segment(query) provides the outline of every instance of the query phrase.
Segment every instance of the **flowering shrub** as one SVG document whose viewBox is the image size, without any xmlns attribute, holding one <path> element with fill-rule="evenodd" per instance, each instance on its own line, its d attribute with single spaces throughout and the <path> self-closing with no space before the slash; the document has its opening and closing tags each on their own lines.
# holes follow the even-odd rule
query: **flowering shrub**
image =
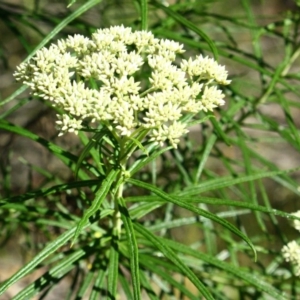
<svg viewBox="0 0 300 300">
<path fill-rule="evenodd" d="M 41 48 L 30 61 L 21 64 L 15 73 L 16 79 L 23 82 L 31 88 L 33 94 L 51 102 L 56 106 L 63 109 L 65 113 L 58 116 L 57 124 L 61 135 L 66 132 L 78 133 L 79 130 L 85 130 L 88 124 L 105 125 L 115 136 L 118 141 L 123 137 L 135 137 L 137 132 L 143 129 L 148 131 L 149 141 L 162 145 L 167 139 L 175 149 L 180 137 L 187 132 L 186 124 L 180 120 L 184 114 L 189 113 L 195 114 L 202 110 L 211 111 L 216 107 L 224 104 L 224 94 L 217 88 L 216 84 L 230 84 L 225 68 L 217 64 L 213 59 L 200 55 L 193 59 L 178 61 L 175 56 L 184 52 L 183 45 L 173 41 L 154 38 L 152 32 L 142 31 L 132 32 L 131 28 L 127 28 L 123 26 L 115 26 L 110 28 L 97 30 L 90 39 L 80 35 L 71 36 L 64 40 L 59 40 L 57 45 L 52 44 L 49 48 Z"/>
<path fill-rule="evenodd" d="M 275 203 L 284 194 L 283 203 L 297 205 L 299 181 L 294 169 L 286 170 L 289 164 L 294 167 L 299 165 L 300 145 L 297 118 L 299 91 L 299 77 L 296 73 L 299 68 L 299 15 L 297 10 L 271 17 L 269 3 L 265 3 L 268 13 L 258 10 L 256 1 L 237 1 L 234 10 L 227 10 L 227 1 L 125 1 L 101 1 L 97 0 L 77 1 L 76 7 L 65 8 L 66 1 L 51 2 L 37 0 L 31 9 L 27 4 L 23 9 L 0 5 L 6 21 L 1 25 L 9 35 L 1 46 L 2 68 L 12 66 L 9 49 L 16 46 L 16 39 L 27 50 L 32 48 L 32 32 L 44 36 L 37 47 L 17 69 L 14 78 L 25 84 L 0 101 L 0 131 L 12 137 L 1 141 L 0 178 L 0 216 L 4 267 L 0 285 L 0 298 L 27 299 L 54 297 L 57 289 L 60 299 L 210 299 L 295 299 L 300 292 L 299 282 L 294 276 L 299 274 L 299 246 L 295 240 L 280 250 L 290 234 L 276 218 L 290 218 L 290 214 L 273 208 Z M 27 87 L 37 99 L 41 99 L 58 112 L 57 125 L 60 135 L 69 132 L 79 134 L 75 147 L 68 144 L 61 147 L 51 133 L 40 136 L 35 124 L 43 124 L 44 118 L 26 117 L 26 122 L 15 122 L 15 111 L 20 115 L 29 108 L 35 108 L 36 100 L 21 94 Z M 229 84 L 226 70 L 213 59 L 199 55 L 190 59 L 179 42 L 188 45 L 194 53 L 200 49 L 225 57 L 236 80 L 225 89 L 230 97 L 225 109 L 219 111 L 218 120 L 211 119 L 211 128 L 202 123 L 204 114 L 224 104 L 224 95 L 219 86 Z M 30 260 L 14 273 L 6 272 L 6 254 L 11 248 L 11 241 L 20 254 L 30 253 Z M 121 25 L 95 31 L 88 19 L 92 15 L 103 28 L 122 22 L 145 31 L 136 31 Z M 30 143 L 44 148 L 50 160 L 45 163 L 38 159 Z M 44 48 L 47 43 L 70 30 L 84 34 L 66 38 Z M 180 138 L 197 122 L 197 141 L 190 135 L 179 143 Z M 16 185 L 24 163 L 29 173 L 22 177 L 22 190 Z M 52 161 L 65 164 L 65 169 L 56 169 Z M 160 34 L 163 39 L 156 39 L 146 28 Z M 283 257 L 297 267 L 293 273 Z M 92 14 L 82 15 L 93 7 Z M 265 178 L 275 178 L 265 184 Z M 70 7 L 77 0 L 69 0 Z M 31 124 L 25 127 L 15 123 Z"/>
</svg>

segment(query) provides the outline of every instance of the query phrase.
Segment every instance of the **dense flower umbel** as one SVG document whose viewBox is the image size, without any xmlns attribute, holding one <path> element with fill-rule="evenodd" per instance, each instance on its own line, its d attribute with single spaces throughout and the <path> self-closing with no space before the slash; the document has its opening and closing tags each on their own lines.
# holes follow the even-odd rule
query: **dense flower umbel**
<svg viewBox="0 0 300 300">
<path fill-rule="evenodd" d="M 292 241 L 285 245 L 282 249 L 283 256 L 287 262 L 291 262 L 295 267 L 295 272 L 296 276 L 300 276 L 300 246 L 296 241 Z M 292 223 L 293 227 L 297 230 L 300 231 L 300 221 L 296 220 L 293 220 Z M 296 212 L 292 214 L 300 219 L 300 211 Z"/>
<path fill-rule="evenodd" d="M 195 59 L 183 60 L 175 63 L 176 55 L 184 52 L 183 45 L 173 41 L 154 38 L 152 32 L 140 31 L 132 32 L 131 28 L 119 26 L 109 28 L 97 30 L 90 39 L 80 35 L 71 36 L 64 40 L 59 40 L 57 44 L 53 44 L 48 48 L 41 48 L 29 62 L 22 63 L 14 74 L 17 80 L 22 81 L 32 89 L 34 95 L 53 102 L 53 105 L 63 109 L 66 113 L 58 116 L 57 124 L 60 130 L 60 135 L 66 132 L 76 132 L 84 127 L 87 122 L 105 125 L 119 136 L 131 136 L 138 128 L 144 128 L 149 130 L 148 136 L 151 141 L 161 145 L 168 139 L 175 148 L 183 134 L 187 133 L 186 125 L 180 121 L 184 113 L 196 113 L 202 110 L 207 111 L 224 104 L 224 94 L 217 88 L 217 84 L 225 85 L 231 83 L 227 78 L 227 72 L 224 67 L 217 64 L 213 59 L 199 55 Z"/>
</svg>

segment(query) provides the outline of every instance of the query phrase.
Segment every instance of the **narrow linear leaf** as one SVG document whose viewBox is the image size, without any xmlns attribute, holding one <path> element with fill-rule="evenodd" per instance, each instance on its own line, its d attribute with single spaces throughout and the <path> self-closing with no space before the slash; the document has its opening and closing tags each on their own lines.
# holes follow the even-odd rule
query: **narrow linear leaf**
<svg viewBox="0 0 300 300">
<path fill-rule="evenodd" d="M 23 85 L 19 88 L 9 96 L 6 98 L 0 101 L 0 107 L 13 100 L 19 95 L 27 89 L 27 86 Z"/>
<path fill-rule="evenodd" d="M 167 147 L 153 152 L 151 155 L 143 157 L 144 158 L 139 159 L 134 163 L 133 164 L 129 170 L 131 176 L 146 165 L 147 165 L 156 158 L 160 156 L 163 153 L 171 149 L 171 147 Z"/>
<path fill-rule="evenodd" d="M 119 170 L 113 169 L 112 169 L 102 183 L 100 189 L 96 192 L 95 199 L 94 199 L 92 204 L 84 214 L 83 218 L 79 221 L 71 246 L 72 246 L 83 228 L 88 221 L 88 219 L 98 211 L 103 201 L 109 192 L 111 186 L 119 172 Z"/>
<path fill-rule="evenodd" d="M 214 205 L 222 205 L 231 206 L 250 209 L 251 210 L 257 210 L 266 213 L 272 214 L 290 219 L 291 220 L 300 220 L 300 219 L 293 215 L 276 209 L 270 208 L 263 206 L 241 201 L 220 198 L 208 197 L 184 197 L 179 194 L 179 199 L 185 202 L 190 203 L 204 203 Z M 160 197 L 156 196 L 136 196 L 134 197 L 129 197 L 125 198 L 126 201 L 131 202 L 136 202 L 134 201 L 143 202 L 158 202 L 165 203 Z M 153 225 L 149 228 L 155 227 L 160 225 Z M 178 197 L 178 195 L 174 194 L 173 197 Z M 178 220 L 174 220 L 175 224 Z"/>
<path fill-rule="evenodd" d="M 286 174 L 298 171 L 300 167 L 297 168 L 277 171 L 271 171 L 263 172 L 255 174 L 247 175 L 239 175 L 238 178 L 228 177 L 224 177 L 215 179 L 200 183 L 200 184 L 188 187 L 177 195 L 184 196 L 190 196 L 195 195 L 206 192 L 211 190 L 215 190 L 236 185 L 242 183 L 259 179 L 264 178 L 272 177 Z"/>
<path fill-rule="evenodd" d="M 84 4 L 79 6 L 79 8 L 69 15 L 68 16 L 68 17 L 63 20 L 46 36 L 24 61 L 25 62 L 27 61 L 34 56 L 37 51 L 43 47 L 54 37 L 71 22 L 75 19 L 94 6 L 99 3 L 103 1 L 101 0 L 89 0 Z"/>
<path fill-rule="evenodd" d="M 23 202 L 27 200 L 58 193 L 75 188 L 90 187 L 94 186 L 99 184 L 99 180 L 81 180 L 83 181 L 78 181 L 70 183 L 58 185 L 48 188 L 44 188 L 34 191 L 26 193 L 25 194 L 11 197 L 2 199 L 0 201 L 0 207 L 9 203 L 9 204 Z"/>
<path fill-rule="evenodd" d="M 32 299 L 32 297 L 51 284 L 56 284 L 59 279 L 61 278 L 71 270 L 75 267 L 75 262 L 79 260 L 86 253 L 84 249 L 80 249 L 73 253 L 67 257 L 64 257 L 59 264 L 54 267 L 49 271 L 39 278 L 16 295 L 13 299 L 16 300 Z"/>
<path fill-rule="evenodd" d="M 143 203 L 137 206 L 130 209 L 130 215 L 132 219 L 139 219 L 165 204 L 164 202 L 160 201 L 155 201 L 153 202 L 149 202 Z"/>
<path fill-rule="evenodd" d="M 41 263 L 46 258 L 53 253 L 62 246 L 66 244 L 73 237 L 76 230 L 76 226 L 61 235 L 56 239 L 52 242 L 50 243 L 38 254 L 28 263 L 17 272 L 0 286 L 0 295 L 6 290 L 13 284 L 28 274 L 35 269 L 35 267 Z M 85 224 L 86 227 L 89 224 Z"/>
<path fill-rule="evenodd" d="M 198 183 L 203 170 L 206 162 L 208 158 L 213 146 L 217 139 L 216 135 L 212 134 L 209 138 L 206 144 L 204 152 L 202 156 L 198 167 L 197 170 L 194 181 L 195 184 Z"/>
<path fill-rule="evenodd" d="M 192 294 L 184 285 L 185 284 L 180 283 L 173 278 L 170 274 L 170 272 L 168 269 L 162 270 L 164 269 L 160 268 L 156 261 L 152 261 L 151 257 L 147 256 L 146 255 L 146 259 L 141 260 L 141 264 L 142 264 L 149 270 L 156 274 L 162 278 L 171 285 L 177 289 L 191 300 L 198 300 L 199 298 Z"/>
<path fill-rule="evenodd" d="M 130 216 L 125 203 L 124 201 L 121 197 L 119 200 L 119 204 L 121 215 L 124 225 L 128 242 L 127 244 L 128 246 L 130 261 L 130 265 L 132 281 L 133 288 L 134 300 L 138 300 L 141 299 L 140 289 L 139 268 L 139 262 L 138 247 L 135 235 L 135 233 Z"/>
<path fill-rule="evenodd" d="M 23 98 L 25 99 L 20 99 L 14 106 L 8 109 L 6 109 L 2 114 L 1 112 L 0 119 L 4 119 L 6 118 L 16 111 L 21 107 L 28 103 L 31 100 L 28 98 Z"/>
<path fill-rule="evenodd" d="M 100 299 L 101 295 L 101 292 L 105 276 L 106 272 L 106 268 L 103 266 L 96 275 L 96 278 L 94 284 L 89 300 L 96 300 Z"/>
<path fill-rule="evenodd" d="M 151 225 L 147 227 L 149 230 L 154 232 L 165 229 L 171 229 L 187 225 L 196 224 L 200 221 L 200 218 L 198 217 L 185 217 L 183 218 L 175 219 L 167 221 L 153 225 Z"/>
<path fill-rule="evenodd" d="M 120 273 L 118 277 L 119 279 L 119 283 L 120 281 L 121 285 L 126 297 L 126 299 L 134 299 L 134 298 L 131 291 L 130 287 L 130 283 L 126 277 L 121 274 Z"/>
<path fill-rule="evenodd" d="M 201 30 L 191 22 L 189 21 L 178 13 L 173 10 L 172 10 L 171 6 L 169 7 L 166 6 L 156 1 L 151 1 L 151 4 L 161 9 L 168 15 L 180 23 L 199 35 L 208 45 L 212 52 L 216 61 L 218 58 L 218 51 L 212 40 Z"/>
<path fill-rule="evenodd" d="M 150 283 L 150 279 L 146 277 L 144 271 L 140 271 L 140 275 L 141 283 L 145 291 L 150 299 L 151 300 L 160 300 L 156 295 L 153 289 L 153 288 Z"/>
<path fill-rule="evenodd" d="M 291 113 L 289 105 L 287 100 L 282 94 L 282 93 L 277 90 L 276 91 L 276 95 L 277 95 L 285 114 L 285 117 L 295 141 L 295 142 L 297 145 L 298 146 L 297 149 L 300 149 L 300 136 L 299 131 Z"/>
<path fill-rule="evenodd" d="M 128 181 L 133 184 L 137 186 L 142 187 L 153 192 L 154 193 L 159 196 L 163 199 L 167 201 L 175 204 L 181 207 L 191 211 L 204 217 L 212 220 L 220 224 L 234 233 L 241 238 L 249 245 L 252 250 L 254 254 L 255 259 L 256 261 L 256 251 L 253 245 L 248 237 L 243 234 L 243 233 L 230 223 L 227 221 L 219 217 L 214 214 L 204 210 L 196 207 L 185 202 L 180 199 L 173 197 L 157 188 L 155 186 L 133 179 L 129 179 Z"/>
<path fill-rule="evenodd" d="M 182 273 L 186 275 L 189 279 L 197 288 L 202 295 L 208 300 L 213 300 L 213 298 L 209 291 L 207 289 L 194 273 L 184 264 L 182 262 L 173 250 L 164 243 L 157 237 L 148 230 L 146 229 L 141 225 L 137 223 L 134 223 L 134 228 L 142 235 L 157 247 L 164 255 L 167 258 L 175 265 L 180 269 Z"/>
<path fill-rule="evenodd" d="M 183 253 L 186 255 L 190 255 L 198 259 L 225 271 L 225 272 L 230 273 L 237 277 L 238 277 L 256 287 L 261 291 L 265 292 L 279 300 L 287 300 L 282 293 L 267 282 L 263 278 L 259 278 L 257 274 L 252 274 L 248 271 L 245 271 L 240 268 L 236 267 L 233 265 L 217 259 L 214 257 L 193 249 L 180 243 L 166 239 L 160 238 L 163 242 L 174 250 L 174 251 Z"/>
<path fill-rule="evenodd" d="M 91 285 L 94 278 L 94 272 L 90 271 L 85 275 L 85 277 L 77 294 L 77 298 L 78 298 L 82 299 L 87 291 L 90 285 Z"/>
<path fill-rule="evenodd" d="M 255 173 L 255 171 L 253 170 L 251 157 L 246 144 L 245 141 L 243 134 L 240 129 L 236 128 L 237 135 L 239 147 L 240 151 L 241 150 L 243 157 L 245 171 L 247 175 L 251 175 Z M 247 197 L 247 201 L 252 202 L 252 203 L 257 205 L 258 203 L 257 194 L 257 190 L 255 186 L 255 182 L 250 180 L 249 185 L 249 191 Z M 266 226 L 263 219 L 261 214 L 257 211 L 255 211 L 254 214 L 259 226 L 262 231 L 267 232 Z"/>
<path fill-rule="evenodd" d="M 204 203 L 214 205 L 222 205 L 238 207 L 243 208 L 248 208 L 248 209 L 262 212 L 272 214 L 290 219 L 291 220 L 300 220 L 300 218 L 297 217 L 293 215 L 276 209 L 270 208 L 263 206 L 247 202 L 240 201 L 227 199 L 223 199 L 210 197 L 180 197 L 181 200 L 190 203 Z"/>
<path fill-rule="evenodd" d="M 91 150 L 94 146 L 105 134 L 105 132 L 103 131 L 100 132 L 95 134 L 89 141 L 85 146 L 80 155 L 78 158 L 75 170 L 75 176 L 77 177 L 79 171 L 82 163 L 85 158 L 90 152 Z"/>
<path fill-rule="evenodd" d="M 113 236 L 111 243 L 109 259 L 108 276 L 108 283 L 107 287 L 108 293 L 108 298 L 111 299 L 116 299 L 117 291 L 118 274 L 119 256 L 118 244 L 117 237 Z"/>
<path fill-rule="evenodd" d="M 216 119 L 213 113 L 211 112 L 207 112 L 207 115 L 210 116 L 210 120 L 213 125 L 215 132 L 219 137 L 221 137 L 228 147 L 229 146 L 231 145 L 231 144 L 228 137 L 227 136 L 224 131 L 221 127 L 219 123 Z"/>
<path fill-rule="evenodd" d="M 58 146 L 40 137 L 21 127 L 15 125 L 4 120 L 0 120 L 0 129 L 3 129 L 8 131 L 13 132 L 24 137 L 26 137 L 40 144 L 46 148 L 52 153 L 56 156 L 61 159 L 61 161 L 71 168 L 74 172 L 75 170 L 75 163 L 77 162 L 78 158 L 78 157 L 64 150 Z M 82 164 L 97 176 L 99 175 L 97 170 L 91 165 L 86 163 Z M 85 179 L 89 179 L 89 176 L 85 174 L 82 170 L 80 170 L 79 175 L 80 178 Z"/>
</svg>

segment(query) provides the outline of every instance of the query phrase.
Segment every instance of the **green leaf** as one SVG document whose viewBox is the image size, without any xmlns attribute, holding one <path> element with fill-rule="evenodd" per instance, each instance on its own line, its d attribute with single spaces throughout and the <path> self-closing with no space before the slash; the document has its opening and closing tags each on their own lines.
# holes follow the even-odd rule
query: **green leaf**
<svg viewBox="0 0 300 300">
<path fill-rule="evenodd" d="M 174 251 L 183 253 L 186 255 L 192 256 L 198 259 L 225 271 L 227 273 L 233 274 L 234 276 L 238 277 L 254 286 L 259 290 L 265 292 L 279 300 L 286 300 L 282 293 L 267 282 L 261 277 L 257 274 L 252 274 L 251 272 L 242 270 L 243 269 L 233 266 L 233 265 L 217 259 L 215 257 L 208 255 L 184 245 L 177 242 L 166 239 L 161 238 L 162 242 L 171 247 Z M 193 267 L 193 265 L 190 266 Z"/>
<path fill-rule="evenodd" d="M 298 127 L 295 122 L 291 113 L 290 107 L 289 106 L 287 100 L 280 91 L 276 90 L 276 94 L 278 98 L 280 101 L 281 107 L 283 108 L 286 120 L 287 123 L 289 127 L 294 140 L 295 140 L 296 149 L 299 150 L 300 148 L 300 136 Z"/>
<path fill-rule="evenodd" d="M 212 134 L 206 143 L 204 152 L 202 156 L 195 176 L 194 181 L 195 184 L 198 183 L 201 175 L 210 153 L 217 139 L 216 135 Z"/>
<path fill-rule="evenodd" d="M 116 236 L 113 236 L 111 242 L 110 252 L 109 257 L 108 278 L 108 283 L 107 287 L 108 295 L 108 299 L 116 299 L 117 291 L 118 274 L 119 260 L 118 240 Z"/>
<path fill-rule="evenodd" d="M 154 258 L 148 255 L 144 257 L 141 257 L 141 264 L 145 266 L 147 268 L 146 269 L 159 276 L 166 281 L 173 287 L 177 289 L 189 299 L 198 300 L 199 298 L 197 297 L 188 290 L 184 285 L 184 284 L 180 283 L 173 278 L 174 277 L 170 275 L 170 270 L 167 268 L 164 269 L 160 267 L 160 261 L 162 261 L 157 259 L 155 260 L 152 259 Z"/>
<path fill-rule="evenodd" d="M 210 118 L 210 120 L 213 125 L 216 135 L 220 137 L 226 144 L 228 146 L 232 145 L 231 144 L 228 137 L 227 136 L 224 131 L 221 127 L 219 123 L 219 121 L 217 121 L 213 113 L 211 112 L 207 112 L 207 114 Z"/>
<path fill-rule="evenodd" d="M 161 230 L 171 229 L 187 225 L 196 224 L 200 221 L 200 218 L 198 217 L 186 217 L 182 218 L 170 220 L 169 220 L 156 224 L 148 226 L 147 227 L 150 231 L 155 232 Z"/>
<path fill-rule="evenodd" d="M 127 275 L 124 276 L 121 274 L 120 273 L 118 277 L 121 284 L 121 285 L 126 297 L 126 299 L 134 299 L 134 298 L 131 291 L 130 286 L 130 282 L 127 280 L 129 279 L 124 277 Z"/>
<path fill-rule="evenodd" d="M 130 216 L 125 203 L 124 201 L 121 197 L 119 200 L 119 206 L 126 233 L 128 243 L 127 241 L 130 263 L 131 275 L 133 288 L 134 300 L 138 300 L 141 299 L 140 289 L 139 268 L 139 260 L 138 247 L 135 235 L 135 233 Z"/>
<path fill-rule="evenodd" d="M 151 191 L 166 201 L 173 203 L 181 207 L 191 211 L 204 217 L 212 220 L 220 224 L 234 233 L 241 238 L 249 245 L 252 250 L 254 254 L 255 259 L 256 261 L 256 251 L 252 243 L 248 237 L 243 234 L 243 233 L 230 223 L 227 221 L 209 212 L 189 204 L 179 198 L 171 196 L 152 185 L 133 179 L 129 179 L 128 181 L 133 184 L 137 186 L 142 187 L 146 189 Z"/>
<path fill-rule="evenodd" d="M 117 176 L 120 170 L 118 170 L 112 169 L 107 176 L 103 181 L 100 188 L 96 193 L 95 198 L 92 204 L 87 210 L 84 214 L 84 215 L 78 224 L 77 227 L 71 246 L 72 246 L 83 228 L 88 221 L 88 219 L 96 213 L 100 208 L 103 201 L 108 194 L 110 190 L 110 188 Z"/>
<path fill-rule="evenodd" d="M 88 289 L 91 285 L 94 278 L 94 272 L 90 271 L 86 274 L 85 273 L 85 277 L 83 281 L 77 294 L 77 298 L 81 299 L 83 298 L 85 293 L 86 293 Z"/>
<path fill-rule="evenodd" d="M 101 295 L 101 292 L 107 268 L 104 267 L 106 266 L 103 266 L 96 275 L 95 283 L 94 284 L 89 300 L 96 300 L 100 299 Z"/>
<path fill-rule="evenodd" d="M 16 300 L 32 299 L 34 295 L 35 295 L 41 291 L 47 286 L 52 285 L 50 284 L 55 284 L 69 272 L 75 267 L 75 263 L 83 257 L 86 253 L 84 249 L 80 249 L 68 256 L 66 256 L 54 267 L 49 271 L 39 278 L 16 295 L 13 299 Z"/>
<path fill-rule="evenodd" d="M 0 115 L 0 119 L 2 119 L 6 118 L 14 112 L 18 110 L 21 107 L 28 103 L 31 100 L 28 98 L 24 98 L 26 99 L 22 99 L 18 101 L 15 105 L 5 111 Z"/>
<path fill-rule="evenodd" d="M 69 166 L 74 172 L 76 167 L 75 164 L 78 160 L 77 156 L 74 155 L 64 150 L 58 146 L 36 135 L 25 129 L 10 123 L 4 120 L 0 120 L 0 129 L 6 130 L 28 138 L 38 143 L 48 149 L 48 151 L 52 153 L 56 156 L 64 163 L 68 166 Z M 97 170 L 92 166 L 90 164 L 84 163 L 83 165 L 96 175 L 98 176 L 99 174 Z M 88 177 L 82 170 L 80 170 L 79 175 L 80 178 L 85 179 L 89 179 L 89 175 Z"/>
<path fill-rule="evenodd" d="M 155 201 L 151 202 L 143 203 L 135 207 L 132 207 L 130 210 L 130 215 L 132 219 L 139 219 L 165 204 L 160 201 Z"/>
<path fill-rule="evenodd" d="M 163 253 L 165 257 L 169 259 L 172 263 L 180 269 L 182 273 L 188 277 L 190 281 L 194 284 L 204 297 L 208 300 L 213 300 L 213 298 L 210 293 L 207 289 L 195 274 L 184 264 L 182 262 L 180 259 L 173 250 L 169 247 L 159 238 L 154 235 L 148 230 L 146 229 L 141 225 L 137 223 L 133 223 L 136 230 L 137 231 L 144 237 L 150 241 L 153 245 Z"/>
<path fill-rule="evenodd" d="M 79 6 L 79 8 L 72 13 L 66 18 L 59 23 L 39 44 L 30 54 L 25 60 L 24 62 L 28 61 L 28 60 L 34 56 L 37 51 L 43 47 L 53 38 L 58 35 L 59 32 L 63 29 L 71 22 L 88 10 L 97 4 L 103 1 L 101 0 L 89 0 L 84 4 Z"/>
<path fill-rule="evenodd" d="M 19 280 L 23 277 L 27 275 L 32 271 L 34 270 L 36 266 L 40 264 L 46 258 L 53 253 L 62 246 L 64 245 L 73 237 L 77 227 L 73 227 L 73 228 L 67 231 L 60 236 L 52 242 L 50 243 L 38 254 L 28 263 L 17 272 L 0 286 L 0 294 L 4 293 L 5 289 L 6 290 L 13 284 Z M 89 224 L 85 224 L 86 227 Z"/>
<path fill-rule="evenodd" d="M 183 200 L 181 201 L 186 201 L 189 203 L 204 203 L 214 205 L 222 205 L 238 207 L 247 208 L 251 210 L 259 211 L 262 212 L 272 214 L 290 219 L 295 220 L 300 220 L 300 218 L 297 218 L 297 217 L 290 214 L 276 209 L 270 208 L 263 206 L 247 202 L 233 200 L 216 198 L 210 197 L 204 197 L 200 196 L 202 197 L 181 197 L 179 198 Z"/>
<path fill-rule="evenodd" d="M 130 172 L 131 176 L 148 164 L 163 153 L 171 149 L 173 147 L 169 147 L 161 149 L 156 149 L 149 155 L 144 155 L 137 159 L 131 166 L 128 171 Z M 150 152 L 149 150 L 148 153 Z"/>
<path fill-rule="evenodd" d="M 99 180 L 81 180 L 83 181 L 78 181 L 65 184 L 57 185 L 48 188 L 44 188 L 34 191 L 26 193 L 21 195 L 5 198 L 0 200 L 0 207 L 4 205 L 15 203 L 23 202 L 27 200 L 34 199 L 38 198 L 39 197 L 47 196 L 52 194 L 61 193 L 61 192 L 76 188 L 76 189 L 84 187 L 91 187 L 97 185 L 99 185 Z"/>
<path fill-rule="evenodd" d="M 195 195 L 209 191 L 213 190 L 217 190 L 223 188 L 233 186 L 242 183 L 264 178 L 291 173 L 300 170 L 299 166 L 298 168 L 291 169 L 278 171 L 274 171 L 260 172 L 256 174 L 248 175 L 241 175 L 239 174 L 238 178 L 228 177 L 223 177 L 214 179 L 204 182 L 200 183 L 200 184 L 188 187 L 177 195 L 184 196 L 190 196 Z"/>
<path fill-rule="evenodd" d="M 145 291 L 150 299 L 151 300 L 159 300 L 161 299 L 157 297 L 153 289 L 153 288 L 150 283 L 150 279 L 146 277 L 144 271 L 140 271 L 140 275 L 141 283 Z"/>
<path fill-rule="evenodd" d="M 90 152 L 91 150 L 94 146 L 97 143 L 102 139 L 106 132 L 104 131 L 106 130 L 101 130 L 101 132 L 97 132 L 88 142 L 85 146 L 80 155 L 77 162 L 75 170 L 75 176 L 77 177 L 79 171 L 82 163 L 85 158 Z M 97 161 L 100 159 L 94 161 L 98 164 L 101 162 Z"/>
<path fill-rule="evenodd" d="M 9 96 L 6 98 L 0 101 L 0 107 L 13 100 L 19 95 L 27 89 L 27 86 L 23 85 L 19 88 Z"/>
<path fill-rule="evenodd" d="M 173 10 L 171 5 L 168 7 L 156 1 L 151 1 L 151 4 L 158 8 L 162 9 L 164 12 L 175 20 L 188 28 L 199 35 L 208 45 L 212 52 L 216 61 L 218 58 L 218 51 L 212 40 L 201 30 L 191 22 L 185 18 L 183 17 L 178 13 Z"/>
</svg>

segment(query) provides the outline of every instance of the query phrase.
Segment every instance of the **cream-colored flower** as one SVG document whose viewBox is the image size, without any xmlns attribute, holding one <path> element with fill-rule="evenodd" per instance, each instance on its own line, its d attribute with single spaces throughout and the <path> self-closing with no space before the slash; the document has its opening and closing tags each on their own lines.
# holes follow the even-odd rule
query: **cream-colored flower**
<svg viewBox="0 0 300 300">
<path fill-rule="evenodd" d="M 283 256 L 287 262 L 291 262 L 293 264 L 295 268 L 295 272 L 296 276 L 300 276 L 300 245 L 295 241 L 291 241 L 286 245 L 282 248 L 282 252 Z M 300 221 L 298 220 L 292 220 L 292 225 L 296 230 L 300 231 Z M 292 213 L 293 216 L 300 218 L 300 211 L 296 211 L 298 212 Z"/>
<path fill-rule="evenodd" d="M 149 141 L 162 145 L 167 141 L 175 148 L 179 142 L 180 137 L 187 132 L 186 125 L 182 120 L 183 115 L 187 113 L 195 114 L 202 110 L 207 111 L 224 104 L 224 95 L 221 90 L 217 88 L 217 84 L 228 84 L 227 71 L 211 58 L 201 56 L 178 62 L 175 56 L 184 52 L 183 45 L 175 41 L 158 39 L 150 32 L 144 31 L 135 31 L 122 25 L 98 30 L 89 38 L 76 34 L 40 50 L 36 54 L 31 60 L 21 64 L 17 69 L 14 75 L 18 81 L 22 81 L 31 88 L 33 94 L 51 102 L 66 113 L 58 117 L 57 124 L 60 130 L 60 135 L 66 132 L 77 132 L 85 129 L 83 123 L 93 126 L 103 125 L 114 131 L 122 139 L 134 135 L 135 131 L 141 129 L 146 130 Z"/>
<path fill-rule="evenodd" d="M 203 93 L 201 100 L 203 106 L 203 110 L 206 111 L 212 111 L 215 107 L 219 106 L 224 105 L 225 102 L 223 98 L 225 97 L 221 90 L 219 90 L 216 86 L 212 86 L 210 87 L 206 86 Z"/>
<path fill-rule="evenodd" d="M 163 147 L 164 142 L 168 139 L 173 147 L 177 149 L 177 145 L 179 142 L 179 138 L 183 135 L 187 133 L 188 131 L 185 124 L 180 122 L 175 122 L 169 126 L 163 125 L 154 130 L 153 131 L 152 138 L 151 136 L 150 141 L 152 141 L 156 144 L 158 144 Z"/>
<path fill-rule="evenodd" d="M 217 83 L 225 85 L 230 83 L 231 81 L 227 79 L 228 74 L 224 66 L 219 65 L 218 63 L 211 58 L 207 57 L 203 57 L 202 55 L 198 55 L 194 60 L 190 58 L 189 60 L 183 60 L 181 64 L 181 68 L 186 71 L 191 78 L 196 77 L 198 77 L 203 80 L 215 80 Z"/>
<path fill-rule="evenodd" d="M 298 220 L 293 220 L 292 223 L 293 227 L 297 230 L 300 231 L 300 221 Z M 300 218 L 300 210 L 292 214 L 293 215 L 296 217 Z"/>
<path fill-rule="evenodd" d="M 60 131 L 59 136 L 60 136 L 67 132 L 73 132 L 77 134 L 78 132 L 82 127 L 82 121 L 81 119 L 77 120 L 75 118 L 71 118 L 66 114 L 62 114 L 64 115 L 57 115 L 58 120 L 57 121 L 56 123 L 59 125 Z"/>
<path fill-rule="evenodd" d="M 295 267 L 295 272 L 296 276 L 300 276 L 300 247 L 297 243 L 296 241 L 292 241 L 290 242 L 282 248 L 283 257 L 284 257 L 287 262 L 291 262 Z"/>
</svg>

